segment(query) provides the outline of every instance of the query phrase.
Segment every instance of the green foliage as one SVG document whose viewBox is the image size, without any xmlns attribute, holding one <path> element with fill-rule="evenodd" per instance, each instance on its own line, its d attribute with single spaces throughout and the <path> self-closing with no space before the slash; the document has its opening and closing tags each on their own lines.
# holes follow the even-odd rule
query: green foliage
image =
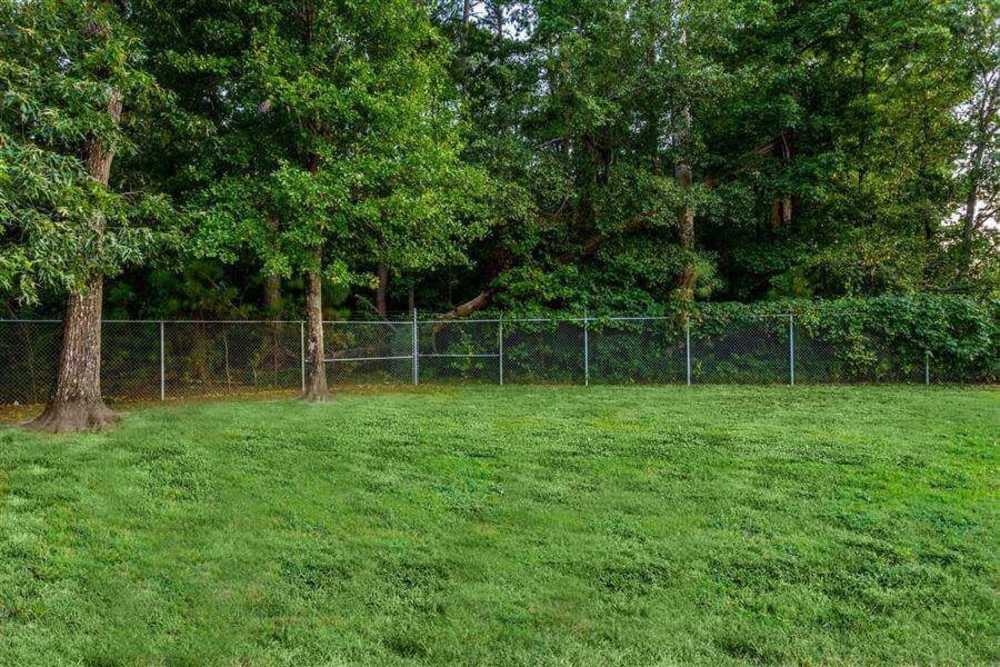
<svg viewBox="0 0 1000 667">
<path fill-rule="evenodd" d="M 996 1 L 842 0 L 809 4 L 787 0 L 641 2 L 634 0 L 488 2 L 440 2 L 315 0 L 68 2 L 7 0 L 0 11 L 0 292 L 40 304 L 96 269 L 113 276 L 128 264 L 170 270 L 182 284 L 189 264 L 208 261 L 247 284 L 221 312 L 259 302 L 260 283 L 277 275 L 295 304 L 303 272 L 322 264 L 328 288 L 350 310 L 372 302 L 377 267 L 388 268 L 391 307 L 401 309 L 410 290 L 424 310 L 447 309 L 485 292 L 504 309 L 669 312 L 683 280 L 700 301 L 867 297 L 935 292 L 997 297 L 1000 260 L 997 242 L 1000 37 Z M 111 189 L 94 187 L 79 160 L 81 142 L 98 138 L 116 150 Z M 138 270 L 122 279 L 132 313 L 146 311 L 144 277 Z M 115 126 L 104 111 L 112 88 L 127 101 L 121 123 Z M 694 212 L 694 243 L 681 239 L 683 211 Z M 170 203 L 178 201 L 182 219 L 172 217 Z M 89 24 L 109 27 L 87 38 Z"/>
<path fill-rule="evenodd" d="M 230 8 L 228 21 L 247 35 L 247 47 L 233 55 L 239 60 L 237 94 L 222 101 L 232 117 L 246 116 L 246 108 L 257 111 L 231 127 L 223 117 L 217 124 L 226 151 L 235 143 L 261 158 L 224 168 L 221 177 L 194 198 L 189 212 L 197 231 L 192 243 L 193 252 L 232 261 L 245 248 L 261 258 L 264 274 L 289 277 L 315 267 L 315 248 L 326 247 L 325 275 L 337 286 L 369 285 L 365 269 L 375 262 L 389 263 L 396 272 L 417 272 L 466 261 L 463 247 L 485 231 L 481 202 L 491 188 L 483 173 L 457 161 L 461 146 L 444 69 L 446 52 L 425 15 L 410 2 L 400 0 L 372 5 L 335 2 L 313 2 L 305 14 L 295 2 Z"/>
<path fill-rule="evenodd" d="M 470 151 L 467 157 L 508 182 L 508 189 L 532 201 L 491 236 L 510 256 L 486 277 L 502 290 L 517 284 L 518 297 L 541 307 L 566 305 L 550 299 L 552 281 L 568 275 L 559 265 L 573 264 L 577 278 L 556 293 L 577 292 L 594 302 L 622 303 L 615 293 L 643 306 L 667 303 L 680 276 L 693 265 L 699 297 L 751 301 L 771 295 L 870 296 L 957 287 L 956 274 L 964 275 L 951 222 L 961 195 L 955 165 L 961 158 L 966 127 L 959 109 L 989 78 L 974 82 L 971 69 L 995 73 L 987 1 L 966 12 L 958 3 L 927 3 L 914 0 L 808 3 L 768 0 L 746 3 L 539 2 L 490 4 L 487 15 L 474 14 L 470 26 L 458 28 L 458 79 L 469 97 L 473 131 L 484 137 L 472 146 L 505 144 L 506 151 Z M 995 246 L 987 225 L 970 236 L 973 280 L 961 282 L 961 290 L 994 291 Z M 680 249 L 677 212 L 685 205 L 696 210 L 696 249 Z M 695 186 L 685 191 L 674 178 L 680 164 L 693 166 Z M 519 275 L 548 274 L 533 295 Z M 497 11 L 518 29 L 498 34 L 493 26 Z M 481 260 L 492 266 L 495 244 Z"/>
<path fill-rule="evenodd" d="M 893 380 L 922 381 L 926 356 L 931 355 L 936 381 L 966 381 L 997 382 L 1000 378 L 1000 301 L 978 301 L 963 297 L 917 295 L 913 296 L 844 299 L 821 301 L 773 301 L 754 304 L 702 304 L 691 317 L 700 333 L 716 335 L 763 321 L 781 320 L 777 327 L 785 327 L 783 316 L 790 314 L 794 317 L 800 362 L 808 364 L 810 354 L 832 357 L 843 363 L 838 376 L 821 380 L 850 381 L 855 378 Z"/>
<path fill-rule="evenodd" d="M 1000 382 L 1000 303 L 956 296 L 922 295 L 827 300 L 781 299 L 751 303 L 700 303 L 687 310 L 679 304 L 644 304 L 642 292 L 600 295 L 602 306 L 588 308 L 584 293 L 569 289 L 577 277 L 572 274 L 556 276 L 525 275 L 505 288 L 512 294 L 511 308 L 503 311 L 507 318 L 532 317 L 547 318 L 591 316 L 591 331 L 607 336 L 612 350 L 617 336 L 622 338 L 621 365 L 595 370 L 595 376 L 612 383 L 651 382 L 685 382 L 684 362 L 685 325 L 689 317 L 699 360 L 712 371 L 703 375 L 698 368 L 694 373 L 709 382 L 740 383 L 785 383 L 790 379 L 787 362 L 789 315 L 794 318 L 797 380 L 802 383 L 925 382 L 925 365 L 930 364 L 933 382 Z M 578 368 L 580 343 L 569 343 L 552 350 L 562 360 L 551 363 L 542 373 L 548 380 L 576 381 L 560 372 Z M 541 290 L 549 300 L 576 305 L 560 311 L 532 308 L 518 301 L 519 290 Z M 662 320 L 629 322 L 610 319 L 625 314 L 666 318 Z M 554 330 L 555 325 L 526 325 L 528 334 Z M 739 354 L 732 362 L 725 360 L 730 350 Z M 645 310 L 627 310 L 643 304 L 650 306 Z M 538 346 L 552 342 L 550 336 Z"/>
<path fill-rule="evenodd" d="M 80 157 L 86 145 L 99 144 L 116 155 L 127 155 L 136 149 L 135 138 L 145 113 L 154 107 L 168 105 L 170 100 L 145 70 L 145 51 L 130 22 L 143 10 L 137 2 L 127 16 L 112 4 L 78 1 L 30 0 L 26 2 L 4 2 L 0 8 L 0 290 L 25 303 L 37 303 L 42 290 L 65 291 L 81 285 L 94 271 L 111 276 L 127 265 L 141 262 L 155 240 L 153 223 L 171 218 L 171 209 L 163 196 L 139 189 L 123 194 L 131 180 L 114 176 L 110 190 L 90 178 Z M 124 98 L 125 120 L 117 123 L 107 111 L 114 95 Z"/>
</svg>

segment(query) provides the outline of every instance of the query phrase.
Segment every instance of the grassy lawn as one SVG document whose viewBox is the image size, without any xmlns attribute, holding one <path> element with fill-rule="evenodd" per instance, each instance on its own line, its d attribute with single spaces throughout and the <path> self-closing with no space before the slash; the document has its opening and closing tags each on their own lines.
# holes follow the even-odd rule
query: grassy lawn
<svg viewBox="0 0 1000 667">
<path fill-rule="evenodd" d="M 780 662 L 842 663 L 877 662 L 984 664 L 1000 662 L 1000 391 L 986 389 L 864 388 L 573 388 L 492 387 L 364 395 L 350 392 L 321 407 L 290 400 L 158 407 L 135 411 L 117 431 L 68 438 L 0 428 L 0 663 L 5 665 L 110 664 L 633 664 Z"/>
</svg>

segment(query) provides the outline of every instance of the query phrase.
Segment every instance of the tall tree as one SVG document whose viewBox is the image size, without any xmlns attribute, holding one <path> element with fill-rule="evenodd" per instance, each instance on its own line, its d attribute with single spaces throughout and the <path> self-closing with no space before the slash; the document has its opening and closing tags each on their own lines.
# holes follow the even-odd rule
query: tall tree
<svg viewBox="0 0 1000 667">
<path fill-rule="evenodd" d="M 130 134 L 136 131 L 140 118 L 123 119 L 124 108 L 137 112 L 156 94 L 155 85 L 143 69 L 143 50 L 125 16 L 133 10 L 122 3 L 74 1 L 32 0 L 2 5 L 4 34 L 0 44 L 0 200 L 3 212 L 0 284 L 18 287 L 23 299 L 36 299 L 39 288 L 55 288 L 67 291 L 61 351 L 55 390 L 44 412 L 30 426 L 54 432 L 99 428 L 116 419 L 102 400 L 100 379 L 103 278 L 118 272 L 124 264 L 140 258 L 152 235 L 140 224 L 156 212 L 163 213 L 162 203 L 135 194 L 119 195 L 111 185 L 115 155 L 130 148 Z"/>
<path fill-rule="evenodd" d="M 306 399 L 325 400 L 328 395 L 323 324 L 323 284 L 356 285 L 365 282 L 364 268 L 381 263 L 401 271 L 428 266 L 456 258 L 453 248 L 467 226 L 454 214 L 459 207 L 449 193 L 463 191 L 462 181 L 475 182 L 456 161 L 455 116 L 442 88 L 445 53 L 424 8 L 408 0 L 361 4 L 332 0 L 290 0 L 253 8 L 243 15 L 251 45 L 243 54 L 239 78 L 228 86 L 238 108 L 258 110 L 239 133 L 239 141 L 265 146 L 249 151 L 275 157 L 250 163 L 217 180 L 197 206 L 199 252 L 232 259 L 235 247 L 248 247 L 261 259 L 269 275 L 306 275 L 307 362 Z M 212 206 L 206 211 L 199 209 L 206 200 Z"/>
</svg>

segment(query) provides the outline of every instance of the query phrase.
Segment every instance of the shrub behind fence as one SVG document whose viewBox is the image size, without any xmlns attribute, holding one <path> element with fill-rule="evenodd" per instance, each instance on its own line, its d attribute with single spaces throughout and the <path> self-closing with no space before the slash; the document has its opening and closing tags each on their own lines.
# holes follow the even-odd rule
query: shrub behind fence
<svg viewBox="0 0 1000 667">
<path fill-rule="evenodd" d="M 416 319 L 402 321 L 326 322 L 327 379 L 333 385 L 476 383 L 493 384 L 777 384 L 991 382 L 997 381 L 996 340 L 978 341 L 978 345 L 955 345 L 951 339 L 939 349 L 868 327 L 831 326 L 829 322 L 779 313 L 744 313 L 723 318 L 630 317 L 446 320 Z M 110 400 L 149 400 L 301 389 L 305 376 L 305 326 L 299 322 L 108 321 L 103 324 L 102 389 Z M 0 320 L 0 403 L 36 403 L 45 401 L 53 390 L 61 341 L 61 323 L 56 321 Z"/>
</svg>

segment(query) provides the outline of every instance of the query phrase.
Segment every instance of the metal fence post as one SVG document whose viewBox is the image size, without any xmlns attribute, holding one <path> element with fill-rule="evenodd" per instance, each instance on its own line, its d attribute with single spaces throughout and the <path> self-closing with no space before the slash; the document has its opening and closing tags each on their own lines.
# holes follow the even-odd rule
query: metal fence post
<svg viewBox="0 0 1000 667">
<path fill-rule="evenodd" d="M 499 383 L 502 387 L 504 383 L 504 338 L 502 313 L 501 313 L 498 320 L 498 332 L 499 354 Z"/>
<path fill-rule="evenodd" d="M 689 387 L 692 383 L 692 373 L 691 350 L 690 321 L 689 315 L 686 319 L 686 380 Z"/>
<path fill-rule="evenodd" d="M 790 375 L 790 385 L 794 386 L 795 382 L 795 354 L 794 331 L 794 314 L 789 314 L 789 353 Z"/>
<path fill-rule="evenodd" d="M 160 323 L 160 400 L 165 401 L 165 335 L 164 331 L 165 325 L 161 319 Z"/>
<path fill-rule="evenodd" d="M 930 351 L 925 349 L 925 385 L 930 386 Z"/>
<path fill-rule="evenodd" d="M 412 365 L 413 383 L 415 385 L 419 385 L 419 350 L 418 327 L 418 319 L 417 309 L 414 307 L 412 315 L 413 319 L 412 326 L 412 343 L 413 347 L 412 354 L 413 361 Z"/>
<path fill-rule="evenodd" d="M 305 325 L 304 321 L 300 321 L 300 349 L 301 371 L 301 387 L 304 393 L 306 389 L 306 357 L 305 334 Z"/>
<path fill-rule="evenodd" d="M 586 313 L 585 313 L 583 321 L 584 325 L 584 359 L 585 381 L 585 386 L 589 386 L 589 379 L 590 375 L 589 368 L 589 319 Z"/>
</svg>

